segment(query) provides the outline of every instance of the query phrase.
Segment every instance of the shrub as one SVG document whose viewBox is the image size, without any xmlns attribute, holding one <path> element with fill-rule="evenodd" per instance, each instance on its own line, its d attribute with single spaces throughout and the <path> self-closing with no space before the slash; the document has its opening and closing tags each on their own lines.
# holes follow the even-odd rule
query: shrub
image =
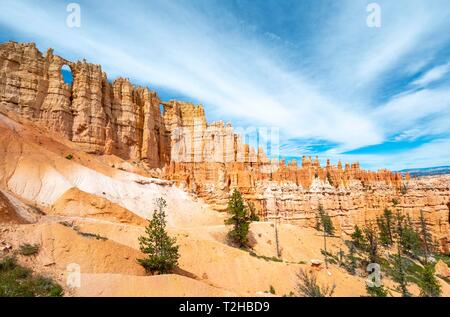
<svg viewBox="0 0 450 317">
<path fill-rule="evenodd" d="M 365 237 L 368 242 L 368 247 L 369 259 L 370 263 L 377 263 L 379 262 L 378 249 L 378 239 L 377 234 L 373 228 L 371 227 L 367 227 L 364 229 L 365 235 Z"/>
<path fill-rule="evenodd" d="M 61 296 L 63 295 L 63 291 L 62 287 L 49 278 L 38 276 L 34 276 L 32 271 L 30 269 L 20 266 L 13 257 L 7 257 L 0 260 L 0 297 L 44 297 Z"/>
<path fill-rule="evenodd" d="M 78 234 L 82 235 L 82 236 L 90 238 L 94 238 L 98 240 L 104 240 L 102 241 L 108 240 L 107 238 L 102 236 L 98 234 L 86 232 L 83 232 L 76 230 Z"/>
<path fill-rule="evenodd" d="M 370 297 L 387 297 L 388 293 L 386 289 L 385 289 L 383 285 L 377 286 L 372 286 L 366 285 L 366 289 L 367 293 Z"/>
<path fill-rule="evenodd" d="M 400 192 L 402 195 L 406 195 L 407 191 L 407 186 L 404 184 L 402 184 L 400 188 Z"/>
<path fill-rule="evenodd" d="M 363 250 L 367 247 L 367 241 L 364 236 L 362 230 L 356 225 L 354 229 L 354 231 L 351 235 L 352 240 L 354 247 L 358 249 Z"/>
<path fill-rule="evenodd" d="M 249 253 L 250 255 L 259 259 L 264 259 L 266 261 L 283 262 L 283 260 L 279 258 L 274 256 L 270 257 L 262 255 L 259 255 L 254 252 L 255 251 L 250 251 Z"/>
<path fill-rule="evenodd" d="M 65 158 L 69 160 L 72 160 L 73 159 L 73 155 L 72 154 L 68 154 Z"/>
<path fill-rule="evenodd" d="M 274 294 L 275 296 L 276 293 L 275 288 L 271 285 L 270 284 L 269 292 L 270 294 Z"/>
<path fill-rule="evenodd" d="M 298 292 L 300 296 L 307 297 L 331 297 L 335 290 L 335 284 L 331 287 L 327 286 L 321 287 L 317 282 L 316 276 L 311 274 L 304 270 L 300 270 L 297 276 L 299 280 L 297 287 Z"/>
<path fill-rule="evenodd" d="M 25 243 L 20 245 L 19 250 L 20 254 L 27 256 L 36 255 L 39 251 L 39 245 L 35 244 L 32 245 L 32 244 Z"/>
<path fill-rule="evenodd" d="M 435 276 L 435 267 L 431 264 L 426 264 L 423 269 L 420 276 L 420 280 L 418 281 L 418 285 L 420 289 L 420 295 L 423 297 L 439 297 L 441 294 L 441 287 Z"/>
</svg>

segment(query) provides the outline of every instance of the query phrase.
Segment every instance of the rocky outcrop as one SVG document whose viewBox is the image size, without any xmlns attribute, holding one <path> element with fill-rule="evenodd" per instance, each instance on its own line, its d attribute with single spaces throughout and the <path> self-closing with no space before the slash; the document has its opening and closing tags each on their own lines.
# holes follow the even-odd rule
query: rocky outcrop
<svg viewBox="0 0 450 317">
<path fill-rule="evenodd" d="M 127 79 L 119 78 L 110 83 L 99 65 L 90 64 L 85 61 L 71 62 L 53 54 L 50 48 L 44 57 L 34 44 L 22 44 L 9 42 L 0 45 L 0 108 L 4 111 L 13 111 L 44 126 L 74 142 L 87 152 L 98 154 L 114 154 L 130 160 L 143 160 L 151 168 L 163 166 L 169 160 L 168 136 L 164 128 L 160 111 L 160 102 L 158 96 L 147 88 L 133 86 Z M 73 76 L 73 82 L 70 86 L 64 82 L 61 70 L 64 64 L 69 66 Z"/>
<path fill-rule="evenodd" d="M 180 101 L 162 102 L 156 93 L 144 87 L 136 87 L 123 77 L 110 82 L 99 65 L 90 64 L 85 61 L 71 62 L 53 54 L 51 49 L 43 56 L 33 44 L 0 43 L 0 111 L 7 113 L 12 111 L 70 140 L 87 152 L 97 154 L 113 154 L 127 160 L 143 162 L 149 169 L 157 169 L 160 177 L 175 181 L 178 185 L 200 197 L 219 210 L 225 210 L 231 188 L 238 188 L 247 200 L 254 203 L 262 218 L 308 226 L 314 225 L 317 207 L 321 203 L 332 217 L 338 232 L 350 233 L 355 225 L 373 221 L 385 208 L 398 209 L 417 222 L 420 211 L 424 214 L 435 236 L 443 248 L 448 248 L 449 234 L 450 177 L 438 177 L 415 179 L 385 170 L 374 172 L 361 169 L 358 163 L 338 163 L 334 166 L 328 160 L 325 166 L 321 166 L 318 158 L 304 157 L 300 162 L 269 159 L 260 143 L 253 147 L 230 125 L 220 121 L 208 123 L 202 106 Z M 65 84 L 61 72 L 62 65 L 68 65 L 72 71 L 73 81 L 72 85 Z M 391 204 L 394 198 L 399 201 L 398 207 Z"/>
</svg>

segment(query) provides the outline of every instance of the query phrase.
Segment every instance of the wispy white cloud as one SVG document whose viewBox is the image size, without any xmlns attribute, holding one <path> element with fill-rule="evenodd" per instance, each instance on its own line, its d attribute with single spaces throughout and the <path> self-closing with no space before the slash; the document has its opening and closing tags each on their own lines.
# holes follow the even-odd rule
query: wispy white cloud
<svg viewBox="0 0 450 317">
<path fill-rule="evenodd" d="M 435 67 L 429 70 L 419 78 L 412 82 L 412 85 L 424 87 L 431 83 L 432 83 L 441 79 L 450 72 L 450 62 L 447 63 L 442 65 L 440 65 Z"/>
<path fill-rule="evenodd" d="M 372 114 L 374 120 L 380 123 L 386 135 L 394 134 L 399 131 L 407 131 L 411 129 L 420 127 L 422 131 L 424 123 L 428 127 L 436 128 L 437 126 L 432 124 L 434 120 L 440 121 L 443 117 L 450 119 L 450 89 L 447 87 L 436 89 L 425 89 L 417 91 L 409 91 L 396 96 L 388 102 L 376 109 Z M 446 131 L 450 132 L 450 128 L 448 125 L 442 132 Z"/>
</svg>

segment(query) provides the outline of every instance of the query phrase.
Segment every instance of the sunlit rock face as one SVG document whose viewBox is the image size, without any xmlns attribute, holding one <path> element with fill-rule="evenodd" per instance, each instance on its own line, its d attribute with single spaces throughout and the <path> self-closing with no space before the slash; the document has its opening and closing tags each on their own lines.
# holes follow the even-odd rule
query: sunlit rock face
<svg viewBox="0 0 450 317">
<path fill-rule="evenodd" d="M 71 62 L 53 54 L 49 49 L 45 56 L 32 44 L 21 44 L 10 42 L 0 45 L 0 63 L 1 67 L 0 88 L 0 105 L 3 110 L 16 112 L 38 123 L 76 143 L 87 152 L 99 154 L 114 154 L 130 160 L 143 160 L 151 167 L 160 167 L 168 162 L 169 158 L 168 136 L 165 130 L 160 112 L 160 102 L 157 94 L 146 88 L 133 86 L 127 79 L 119 78 L 110 83 L 99 65 L 90 64 L 85 61 Z M 70 86 L 64 82 L 61 71 L 62 65 L 68 65 L 72 72 L 73 82 Z"/>
<path fill-rule="evenodd" d="M 377 172 L 362 170 L 358 163 L 331 165 L 329 161 L 323 167 L 317 158 L 303 157 L 301 162 L 292 161 L 288 163 L 269 159 L 266 154 L 268 147 L 261 143 L 255 148 L 245 143 L 245 135 L 240 134 L 230 125 L 220 121 L 208 123 L 202 106 L 180 101 L 162 102 L 154 91 L 131 84 L 128 79 L 120 78 L 110 82 L 99 65 L 90 64 L 85 61 L 71 62 L 53 54 L 51 49 L 44 56 L 33 44 L 8 43 L 0 44 L 0 112 L 13 112 L 75 143 L 86 152 L 101 155 L 115 155 L 132 162 L 143 163 L 148 169 L 156 170 L 159 177 L 174 180 L 177 185 L 201 198 L 218 210 L 225 210 L 228 197 L 231 189 L 238 188 L 247 200 L 254 203 L 262 218 L 306 226 L 314 226 L 317 207 L 321 203 L 333 219 L 338 235 L 351 233 L 355 225 L 371 223 L 387 208 L 409 215 L 416 225 L 421 211 L 432 229 L 434 237 L 443 249 L 448 249 L 449 233 L 450 177 L 446 176 L 414 179 L 384 169 Z M 62 65 L 69 65 L 74 80 L 71 85 L 64 83 L 61 71 Z M 392 202 L 395 197 L 400 203 L 394 207 Z"/>
</svg>

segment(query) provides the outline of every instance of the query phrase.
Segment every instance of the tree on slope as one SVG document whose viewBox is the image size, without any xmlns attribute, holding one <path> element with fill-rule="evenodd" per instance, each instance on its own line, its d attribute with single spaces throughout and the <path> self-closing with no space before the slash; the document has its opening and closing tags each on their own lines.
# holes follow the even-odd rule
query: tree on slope
<svg viewBox="0 0 450 317">
<path fill-rule="evenodd" d="M 322 287 L 317 283 L 317 279 L 315 275 L 309 273 L 305 270 L 301 269 L 297 276 L 299 280 L 297 287 L 298 292 L 300 296 L 307 297 L 331 297 L 335 290 L 336 285 L 330 286 L 332 287 L 326 286 Z"/>
<path fill-rule="evenodd" d="M 356 225 L 354 229 L 354 231 L 351 235 L 352 240 L 354 247 L 360 250 L 364 250 L 367 246 L 367 242 L 365 238 L 361 229 Z"/>
<path fill-rule="evenodd" d="M 248 238 L 249 226 L 250 222 L 241 193 L 235 188 L 228 202 L 228 212 L 231 217 L 225 220 L 225 224 L 229 225 L 233 225 L 233 227 L 228 233 L 228 238 L 235 244 L 240 248 L 248 248 Z"/>
<path fill-rule="evenodd" d="M 386 297 L 388 296 L 388 292 L 384 286 L 383 285 L 377 286 L 369 286 L 367 283 L 366 285 L 366 290 L 367 294 L 371 297 Z"/>
<path fill-rule="evenodd" d="M 409 216 L 407 217 L 407 221 L 404 221 L 404 217 L 398 213 L 397 216 L 397 234 L 399 238 L 402 252 L 416 258 L 421 254 L 421 250 L 422 246 L 420 235 L 414 228 L 411 220 Z"/>
<path fill-rule="evenodd" d="M 438 281 L 435 276 L 435 269 L 433 264 L 425 264 L 425 265 L 420 274 L 418 285 L 420 289 L 420 295 L 423 297 L 439 297 L 441 294 L 441 287 Z"/>
<path fill-rule="evenodd" d="M 383 216 L 377 219 L 377 222 L 379 230 L 379 236 L 381 244 L 385 246 L 391 246 L 393 242 L 393 234 L 392 225 L 393 221 L 392 216 L 392 212 L 390 209 L 386 208 L 384 210 Z"/>
<path fill-rule="evenodd" d="M 139 237 L 140 249 L 144 254 L 148 255 L 148 257 L 136 260 L 146 269 L 147 272 L 161 274 L 170 273 L 177 265 L 179 256 L 175 238 L 170 237 L 166 231 L 165 209 L 167 205 L 166 201 L 162 198 L 158 198 L 156 201 L 157 208 L 154 212 L 152 218 L 149 222 L 145 231 L 146 235 Z"/>
<path fill-rule="evenodd" d="M 328 267 L 328 260 L 327 245 L 327 241 L 326 239 L 327 235 L 333 235 L 335 230 L 330 216 L 326 213 L 321 203 L 318 207 L 318 212 L 316 228 L 323 231 L 324 242 L 324 246 L 325 264 L 327 269 Z"/>
<path fill-rule="evenodd" d="M 394 257 L 393 272 L 393 280 L 398 283 L 398 289 L 401 293 L 403 297 L 410 297 L 412 296 L 407 287 L 408 285 L 406 273 L 405 269 L 404 260 L 402 256 L 402 247 L 401 243 L 405 231 L 403 225 L 404 217 L 400 215 L 400 211 L 398 209 L 397 214 L 397 221 L 396 228 L 395 233 L 396 231 L 396 237 L 397 253 Z"/>
<path fill-rule="evenodd" d="M 398 289 L 401 293 L 403 297 L 411 297 L 411 293 L 409 292 L 407 288 L 408 284 L 402 254 L 401 256 L 400 246 L 398 245 L 397 249 L 398 247 L 397 253 L 394 257 L 393 278 L 393 279 L 397 284 L 398 282 Z"/>
<path fill-rule="evenodd" d="M 429 259 L 429 257 L 434 251 L 434 245 L 431 234 L 430 233 L 428 229 L 428 226 L 425 219 L 422 208 L 420 211 L 420 229 L 421 227 L 420 233 L 422 237 L 423 252 L 424 254 L 425 260 L 425 264 L 427 264 Z"/>
<path fill-rule="evenodd" d="M 347 262 L 345 263 L 345 267 L 348 272 L 353 275 L 356 275 L 356 271 L 358 263 L 357 260 L 355 253 L 356 253 L 356 248 L 353 242 L 350 242 L 349 245 L 349 252 L 347 256 Z"/>
<path fill-rule="evenodd" d="M 372 263 L 377 263 L 379 262 L 378 249 L 378 240 L 376 231 L 371 227 L 369 226 L 364 229 L 365 235 L 365 237 L 368 242 L 368 246 L 367 248 L 369 256 L 369 261 Z"/>
</svg>

